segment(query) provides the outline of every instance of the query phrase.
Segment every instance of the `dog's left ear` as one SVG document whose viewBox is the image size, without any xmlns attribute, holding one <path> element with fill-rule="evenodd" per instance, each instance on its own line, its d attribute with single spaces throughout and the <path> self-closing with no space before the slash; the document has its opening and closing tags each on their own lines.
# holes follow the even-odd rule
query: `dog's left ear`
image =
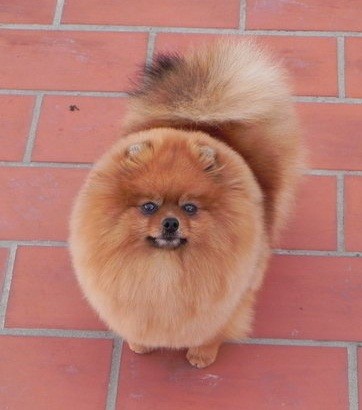
<svg viewBox="0 0 362 410">
<path fill-rule="evenodd" d="M 217 157 L 216 152 L 212 147 L 205 145 L 201 145 L 198 147 L 199 151 L 199 156 L 200 160 L 204 167 L 204 171 L 210 171 L 214 169 L 217 164 Z"/>
<path fill-rule="evenodd" d="M 128 159 L 132 161 L 137 162 L 143 159 L 152 149 L 151 143 L 147 141 L 143 141 L 143 142 L 136 143 L 128 146 L 126 149 L 126 155 Z"/>
<path fill-rule="evenodd" d="M 123 155 L 125 160 L 123 162 L 126 168 L 128 168 L 131 170 L 136 168 L 144 164 L 149 160 L 151 156 L 153 151 L 151 143 L 148 141 L 142 141 L 129 145 L 125 150 Z"/>
</svg>

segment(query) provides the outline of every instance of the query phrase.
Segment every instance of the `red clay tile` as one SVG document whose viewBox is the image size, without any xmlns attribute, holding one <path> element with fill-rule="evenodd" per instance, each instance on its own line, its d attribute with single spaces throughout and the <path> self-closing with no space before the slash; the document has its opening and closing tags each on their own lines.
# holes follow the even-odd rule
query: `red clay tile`
<svg viewBox="0 0 362 410">
<path fill-rule="evenodd" d="M 267 37 L 262 37 L 262 42 L 272 49 L 281 59 L 289 70 L 294 81 L 295 93 L 298 95 L 337 96 L 337 67 L 336 44 L 335 39 L 330 38 L 304 37 L 285 37 L 269 36 Z"/>
<path fill-rule="evenodd" d="M 362 251 L 362 177 L 351 177 L 345 177 L 345 240 L 346 250 L 351 251 Z"/>
<path fill-rule="evenodd" d="M 112 342 L 107 340 L 93 340 L 21 337 L 1 336 L 0 341 L 0 359 L 1 363 L 0 378 L 0 400 L 2 409 L 21 410 L 41 410 L 58 409 L 97 410 L 105 408 L 108 381 L 110 369 L 110 361 L 112 349 Z"/>
<path fill-rule="evenodd" d="M 122 98 L 106 98 L 63 96 L 46 96 L 44 100 L 32 159 L 36 161 L 77 162 L 92 162 L 100 156 L 120 135 L 121 121 L 125 111 L 126 100 Z"/>
<path fill-rule="evenodd" d="M 9 253 L 8 249 L 4 248 L 0 248 L 0 294 L 3 287 L 3 283 L 5 275 L 7 264 Z"/>
<path fill-rule="evenodd" d="M 314 104 L 306 103 L 304 104 L 298 104 L 298 110 L 301 116 L 303 133 L 305 138 L 306 144 L 309 148 L 309 152 L 310 166 L 315 168 L 326 169 L 362 170 L 362 139 L 360 134 L 362 127 L 362 106 L 349 104 Z"/>
<path fill-rule="evenodd" d="M 129 79 L 137 68 L 137 64 L 143 63 L 145 56 L 147 35 L 143 33 L 117 33 L 54 31 L 25 31 L 1 30 L 0 53 L 1 68 L 0 77 L 0 87 L 6 88 L 60 90 L 122 91 L 128 87 Z"/>
<path fill-rule="evenodd" d="M 17 252 L 16 260 L 7 310 L 6 321 L 6 327 L 31 328 L 55 328 L 78 329 L 106 329 L 89 306 L 80 291 L 70 264 L 67 248 L 35 247 L 20 247 Z"/>
<path fill-rule="evenodd" d="M 346 93 L 347 97 L 351 97 L 362 98 L 362 38 L 347 38 L 345 42 L 345 60 Z"/>
<path fill-rule="evenodd" d="M 13 0 L 9 1 L 2 1 L 0 8 L 0 23 L 20 23 L 47 24 L 52 23 L 56 2 L 56 0 Z"/>
<path fill-rule="evenodd" d="M 171 409 L 184 410 L 218 410 L 222 409 L 233 410 L 245 409 L 270 410 L 279 410 L 283 408 L 297 410 L 318 410 L 323 409 L 344 410 L 348 408 L 347 375 L 347 357 L 345 349 L 310 347 L 238 345 L 229 345 L 222 346 L 216 362 L 208 368 L 201 370 L 193 368 L 185 361 L 185 352 L 155 352 L 148 355 L 137 355 L 124 346 L 122 354 L 122 365 L 117 406 L 117 410 L 133 410 L 148 409 L 167 410 Z"/>
<path fill-rule="evenodd" d="M 170 26 L 193 27 L 236 28 L 239 26 L 239 0 L 228 0 L 227 5 L 219 0 L 205 0 L 201 1 L 187 0 L 139 0 L 135 2 L 134 0 L 109 0 L 106 2 L 100 2 L 96 0 L 68 0 L 65 5 L 63 19 L 63 23 L 100 24 L 139 25 L 144 26 Z"/>
<path fill-rule="evenodd" d="M 285 230 L 281 236 L 279 248 L 292 249 L 336 250 L 336 181 L 334 177 L 314 176 L 305 176 L 300 185 L 296 202 L 290 218 Z"/>
<path fill-rule="evenodd" d="M 289 1 L 281 0 L 248 0 L 246 9 L 247 11 L 246 28 L 251 29 L 301 30 L 352 31 L 360 31 L 362 28 L 362 10 L 360 0 L 326 0 L 322 1 L 308 0 Z"/>
<path fill-rule="evenodd" d="M 362 315 L 362 262 L 362 258 L 331 257 L 282 256 L 273 257 L 264 285 L 258 297 L 257 313 L 255 323 L 254 337 L 307 339 L 320 340 L 338 340 L 357 341 L 362 339 L 362 329 L 360 325 L 360 319 Z"/>
<path fill-rule="evenodd" d="M 334 96 L 337 95 L 337 74 L 336 41 L 332 38 L 269 36 L 261 36 L 256 38 L 258 42 L 265 45 L 280 57 L 290 71 L 294 82 L 295 94 L 302 95 Z M 189 46 L 193 44 L 197 45 L 215 40 L 218 36 L 214 35 L 182 34 L 176 34 L 162 33 L 157 36 L 156 41 L 156 51 L 177 51 L 184 52 Z M 235 39 L 242 38 L 237 36 L 230 36 Z"/>
<path fill-rule="evenodd" d="M 68 235 L 68 220 L 71 204 L 87 173 L 87 170 L 73 169 L 38 168 L 13 168 L 1 167 L 0 172 L 0 184 L 2 191 L 2 199 L 0 203 L 0 239 L 5 240 L 13 239 L 22 240 L 65 240 Z"/>
<path fill-rule="evenodd" d="M 15 161 L 22 160 L 25 148 L 26 141 L 29 131 L 34 103 L 34 98 L 29 96 L 1 95 L 0 98 L 0 145 L 1 147 L 0 160 L 9 161 Z"/>
</svg>

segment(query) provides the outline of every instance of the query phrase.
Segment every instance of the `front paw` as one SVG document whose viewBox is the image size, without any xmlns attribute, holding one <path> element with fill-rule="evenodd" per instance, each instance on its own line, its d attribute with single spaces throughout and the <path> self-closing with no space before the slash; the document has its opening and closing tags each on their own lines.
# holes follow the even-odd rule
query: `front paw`
<svg viewBox="0 0 362 410">
<path fill-rule="evenodd" d="M 129 348 L 134 352 L 138 354 L 145 354 L 150 352 L 154 349 L 153 348 L 147 347 L 139 344 L 133 343 L 128 342 Z"/>
<path fill-rule="evenodd" d="M 218 347 L 212 348 L 195 347 L 193 348 L 189 348 L 186 357 L 190 364 L 198 368 L 204 368 L 212 364 L 216 359 L 218 351 Z"/>
</svg>

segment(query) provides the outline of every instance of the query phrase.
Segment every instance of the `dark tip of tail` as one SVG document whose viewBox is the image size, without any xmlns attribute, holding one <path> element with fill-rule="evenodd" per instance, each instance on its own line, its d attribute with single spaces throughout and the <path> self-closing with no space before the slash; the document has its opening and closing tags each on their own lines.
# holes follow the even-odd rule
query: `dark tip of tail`
<svg viewBox="0 0 362 410">
<path fill-rule="evenodd" d="M 148 90 L 150 86 L 154 85 L 158 81 L 162 79 L 168 74 L 176 70 L 183 62 L 183 58 L 176 53 L 169 53 L 165 54 L 159 53 L 161 54 L 157 54 L 151 64 L 145 65 L 139 75 L 139 80 L 135 90 L 131 94 L 135 95 L 144 94 Z"/>
<path fill-rule="evenodd" d="M 145 65 L 144 72 L 147 77 L 152 80 L 162 78 L 163 76 L 171 71 L 174 71 L 181 64 L 183 60 L 181 56 L 176 53 L 171 53 L 167 54 L 158 54 L 150 65 Z"/>
</svg>

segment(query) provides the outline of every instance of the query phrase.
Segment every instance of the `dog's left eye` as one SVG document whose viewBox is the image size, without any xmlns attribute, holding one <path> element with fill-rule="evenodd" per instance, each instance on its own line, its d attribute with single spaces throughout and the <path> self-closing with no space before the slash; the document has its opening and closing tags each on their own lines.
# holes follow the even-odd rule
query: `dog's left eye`
<svg viewBox="0 0 362 410">
<path fill-rule="evenodd" d="M 184 205 L 183 204 L 182 209 L 189 215 L 194 215 L 198 210 L 197 206 L 191 203 L 188 203 Z"/>
<path fill-rule="evenodd" d="M 148 202 L 142 205 L 141 204 L 141 209 L 144 214 L 149 215 L 153 214 L 154 213 L 158 210 L 158 205 L 152 202 Z"/>
</svg>

